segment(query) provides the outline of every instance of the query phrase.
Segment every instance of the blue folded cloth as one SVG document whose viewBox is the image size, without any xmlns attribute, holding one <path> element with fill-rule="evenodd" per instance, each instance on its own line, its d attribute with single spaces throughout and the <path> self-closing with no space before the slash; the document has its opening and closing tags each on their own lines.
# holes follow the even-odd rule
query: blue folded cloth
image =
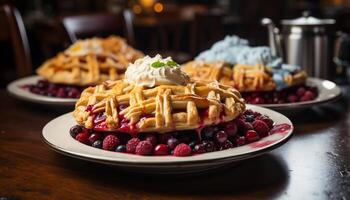
<svg viewBox="0 0 350 200">
<path fill-rule="evenodd" d="M 299 67 L 297 66 L 286 64 L 283 63 L 282 58 L 272 55 L 271 49 L 265 46 L 255 47 L 249 46 L 249 42 L 247 40 L 240 38 L 237 35 L 227 36 L 222 40 L 217 42 L 209 49 L 200 53 L 194 60 L 201 60 L 209 62 L 218 61 L 223 61 L 229 63 L 233 65 L 238 64 L 244 64 L 251 65 L 262 64 L 271 68 L 273 74 L 273 78 L 277 86 L 277 90 L 280 90 L 289 86 L 284 82 L 284 77 L 299 69 Z"/>
</svg>

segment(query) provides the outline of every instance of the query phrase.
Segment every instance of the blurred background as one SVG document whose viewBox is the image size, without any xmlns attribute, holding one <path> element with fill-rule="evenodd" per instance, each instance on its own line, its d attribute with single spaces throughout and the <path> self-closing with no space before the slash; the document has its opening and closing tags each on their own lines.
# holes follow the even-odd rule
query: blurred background
<svg viewBox="0 0 350 200">
<path fill-rule="evenodd" d="M 261 26 L 260 21 L 263 17 L 270 17 L 278 26 L 280 19 L 290 19 L 300 17 L 303 10 L 309 10 L 313 16 L 321 18 L 331 18 L 337 20 L 335 29 L 346 32 L 350 32 L 350 0 L 222 0 L 90 0 L 34 0 L 30 1 L 16 0 L 0 0 L 0 5 L 10 4 L 19 11 L 18 15 L 23 19 L 24 28 L 23 32 L 27 35 L 29 46 L 28 56 L 32 72 L 44 61 L 66 48 L 77 39 L 92 36 L 84 33 L 80 35 L 71 33 L 80 30 L 69 30 L 69 26 L 73 29 L 77 26 L 72 19 L 76 16 L 82 16 L 107 14 L 119 14 L 129 9 L 130 24 L 133 31 L 126 34 L 123 30 L 119 32 L 106 29 L 92 35 L 104 36 L 115 34 L 125 37 L 132 46 L 148 54 L 160 53 L 173 56 L 179 62 L 184 62 L 191 59 L 220 39 L 229 34 L 235 34 L 249 40 L 252 45 L 268 45 L 268 40 L 266 27 Z M 18 61 L 11 37 L 11 28 L 4 12 L 0 12 L 0 51 L 1 87 L 5 86 L 8 82 L 16 78 L 15 66 Z M 93 21 L 87 21 L 84 25 L 86 31 L 102 25 L 106 27 L 114 27 L 113 23 L 107 20 Z M 73 27 L 68 24 L 73 24 Z"/>
</svg>

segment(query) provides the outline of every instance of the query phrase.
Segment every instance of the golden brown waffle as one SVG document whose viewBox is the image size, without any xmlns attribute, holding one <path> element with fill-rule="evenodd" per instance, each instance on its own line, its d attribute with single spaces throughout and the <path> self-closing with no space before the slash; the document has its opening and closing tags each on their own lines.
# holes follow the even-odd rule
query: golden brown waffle
<svg viewBox="0 0 350 200">
<path fill-rule="evenodd" d="M 272 74 L 268 72 L 265 66 L 261 65 L 240 65 L 238 64 L 234 66 L 233 71 L 233 77 L 234 83 L 235 81 L 234 87 L 241 91 L 269 91 L 273 90 L 277 87 L 276 86 L 272 78 Z"/>
<path fill-rule="evenodd" d="M 238 64 L 233 67 L 229 64 L 222 62 L 211 62 L 211 63 L 200 61 L 192 61 L 183 65 L 182 68 L 191 78 L 194 81 L 203 81 L 207 82 L 216 81 L 220 82 L 221 84 L 233 86 L 237 89 L 242 92 L 255 91 L 270 91 L 276 89 L 276 85 L 272 78 L 272 74 L 267 66 L 259 65 L 242 65 Z M 285 81 L 288 86 L 292 86 L 300 84 L 305 83 L 307 77 L 306 72 L 302 71 L 295 74 L 284 77 Z"/>
<path fill-rule="evenodd" d="M 76 104 L 75 110 L 73 114 L 77 122 L 89 129 L 99 129 L 112 131 L 139 132 L 157 132 L 162 133 L 177 130 L 186 130 L 199 128 L 207 125 L 230 121 L 235 118 L 245 110 L 245 104 L 239 92 L 231 87 L 223 86 L 216 82 L 207 84 L 199 83 L 192 83 L 185 86 L 179 85 L 163 85 L 152 88 L 146 88 L 127 83 L 122 80 L 117 81 L 109 81 L 94 87 L 90 87 L 84 90 L 80 98 Z M 101 123 L 96 125 L 96 117 L 106 119 Z M 125 109 L 120 109 L 120 107 L 125 107 Z"/>
<path fill-rule="evenodd" d="M 56 83 L 82 86 L 95 85 L 106 80 L 117 80 L 123 78 L 125 70 L 130 62 L 133 62 L 144 55 L 141 52 L 132 48 L 133 47 L 128 46 L 123 38 L 115 36 L 111 36 L 105 39 L 96 38 L 80 41 L 74 44 L 67 50 L 58 54 L 58 55 L 42 64 L 37 70 L 37 74 L 51 82 Z M 92 42 L 98 44 L 100 48 L 95 51 L 87 51 L 83 54 L 73 54 L 81 50 L 86 42 Z"/>
</svg>

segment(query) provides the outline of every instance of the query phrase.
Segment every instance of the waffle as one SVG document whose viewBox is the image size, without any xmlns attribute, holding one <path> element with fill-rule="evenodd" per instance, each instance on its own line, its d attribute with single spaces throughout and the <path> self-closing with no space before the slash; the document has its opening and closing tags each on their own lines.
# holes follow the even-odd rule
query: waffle
<svg viewBox="0 0 350 200">
<path fill-rule="evenodd" d="M 115 80 L 122 79 L 125 71 L 128 64 L 143 56 L 141 52 L 132 48 L 133 47 L 128 46 L 124 39 L 116 36 L 111 36 L 105 39 L 96 38 L 84 40 L 80 40 L 74 44 L 64 52 L 60 52 L 57 56 L 44 62 L 37 70 L 37 74 L 46 79 L 50 82 L 71 85 L 77 85 L 82 86 L 95 85 L 106 80 Z"/>
<path fill-rule="evenodd" d="M 99 130 L 110 131 L 133 132 L 155 132 L 162 133 L 171 131 L 197 129 L 207 125 L 215 124 L 233 120 L 245 110 L 245 104 L 239 92 L 231 87 L 224 86 L 216 82 L 206 84 L 202 83 L 192 83 L 184 86 L 180 85 L 162 85 L 151 88 L 146 88 L 127 83 L 122 80 L 116 81 L 108 81 L 94 87 L 90 87 L 84 90 L 80 98 L 76 104 L 73 114 L 78 124 L 85 126 L 85 128 Z M 97 123 L 95 122 L 102 118 L 102 122 Z"/>
<path fill-rule="evenodd" d="M 242 92 L 259 91 L 271 91 L 276 89 L 276 84 L 273 79 L 271 69 L 265 66 L 261 65 L 244 65 L 238 64 L 233 67 L 230 64 L 222 62 L 212 62 L 210 63 L 202 61 L 192 61 L 187 63 L 182 66 L 182 70 L 186 72 L 190 76 L 193 81 L 203 81 L 207 82 L 216 81 L 220 82 L 222 84 L 232 86 Z M 289 86 L 299 85 L 300 84 L 305 83 L 307 74 L 303 71 L 297 73 L 284 76 L 283 81 Z"/>
</svg>

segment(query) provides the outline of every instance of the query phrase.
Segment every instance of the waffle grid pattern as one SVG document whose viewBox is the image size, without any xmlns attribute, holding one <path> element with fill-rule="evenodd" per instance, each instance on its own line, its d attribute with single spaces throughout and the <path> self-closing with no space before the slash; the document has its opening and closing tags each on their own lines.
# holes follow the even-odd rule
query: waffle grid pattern
<svg viewBox="0 0 350 200">
<path fill-rule="evenodd" d="M 107 80 L 118 80 L 123 78 L 126 68 L 130 62 L 133 62 L 144 55 L 140 52 L 127 45 L 124 39 L 115 36 L 111 36 L 105 39 L 96 38 L 90 39 L 100 42 L 103 50 L 102 52 L 89 52 L 83 55 L 72 55 L 66 52 L 62 52 L 53 58 L 45 62 L 38 68 L 37 72 L 38 74 L 51 82 L 55 83 L 84 86 L 97 84 Z M 73 45 L 79 46 L 79 42 Z"/>
<path fill-rule="evenodd" d="M 186 86 L 172 85 L 164 85 L 153 88 L 144 88 L 129 84 L 122 81 L 113 81 L 104 83 L 95 87 L 86 88 L 77 104 L 73 114 L 78 123 L 83 125 L 88 129 L 94 128 L 94 116 L 102 112 L 106 119 L 106 130 L 118 130 L 122 124 L 122 120 L 127 120 L 128 124 L 137 126 L 137 132 L 167 132 L 175 130 L 186 130 L 198 128 L 201 126 L 224 122 L 232 120 L 245 110 L 245 104 L 238 91 L 228 87 L 215 83 L 206 84 L 200 83 L 193 83 Z M 126 108 L 122 110 L 117 109 L 119 105 L 126 105 Z M 87 106 L 92 106 L 91 111 L 87 110 Z"/>
<path fill-rule="evenodd" d="M 276 85 L 272 78 L 272 74 L 267 66 L 259 65 L 242 65 L 238 64 L 233 67 L 226 63 L 222 62 L 218 62 L 208 63 L 201 61 L 192 61 L 185 64 L 181 68 L 195 81 L 208 81 L 206 82 L 219 81 L 221 84 L 233 86 L 242 92 L 257 91 L 271 91 L 275 89 Z M 286 76 L 285 75 L 284 80 L 288 86 L 292 86 L 304 83 L 307 77 L 306 72 L 302 71 L 295 74 Z"/>
</svg>

